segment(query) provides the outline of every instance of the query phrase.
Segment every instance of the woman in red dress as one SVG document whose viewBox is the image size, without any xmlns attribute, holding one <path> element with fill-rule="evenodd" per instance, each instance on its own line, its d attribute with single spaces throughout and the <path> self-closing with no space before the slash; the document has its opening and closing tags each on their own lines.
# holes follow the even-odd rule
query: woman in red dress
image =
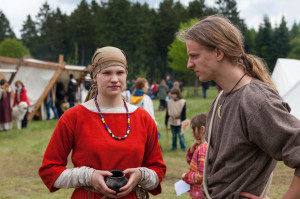
<svg viewBox="0 0 300 199">
<path fill-rule="evenodd" d="M 21 102 L 26 102 L 29 108 L 30 104 L 30 103 L 27 96 L 27 91 L 22 81 L 19 80 L 15 82 L 16 89 L 16 93 L 15 94 L 13 106 L 15 106 L 19 104 Z M 22 121 L 22 128 L 26 128 L 27 127 L 28 119 L 27 121 L 28 107 L 25 115 Z"/>
<path fill-rule="evenodd" d="M 47 187 L 53 192 L 61 188 L 75 188 L 71 198 L 113 198 L 136 199 L 136 195 L 146 190 L 155 195 L 161 193 L 161 182 L 165 175 L 166 168 L 158 141 L 158 131 L 155 123 L 149 114 L 143 109 L 125 102 L 121 95 L 121 93 L 126 84 L 126 80 L 128 68 L 124 53 L 120 49 L 113 47 L 104 47 L 96 50 L 92 60 L 92 66 L 91 76 L 94 83 L 88 95 L 85 103 L 77 105 L 67 110 L 59 120 L 45 153 L 42 165 L 39 170 L 39 174 Z M 119 194 L 108 187 L 105 183 L 105 178 L 112 175 L 111 170 L 122 170 L 128 179 L 128 183 L 119 189 Z M 72 150 L 71 160 L 74 166 L 73 168 L 66 168 L 68 156 Z"/>
</svg>

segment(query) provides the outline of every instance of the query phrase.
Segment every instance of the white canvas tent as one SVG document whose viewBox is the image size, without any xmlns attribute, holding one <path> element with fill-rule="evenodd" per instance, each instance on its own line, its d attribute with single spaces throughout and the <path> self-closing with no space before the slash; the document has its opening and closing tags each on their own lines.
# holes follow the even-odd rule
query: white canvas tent
<svg viewBox="0 0 300 199">
<path fill-rule="evenodd" d="M 50 90 L 57 81 L 62 81 L 66 85 L 68 84 L 69 74 L 73 74 L 75 79 L 84 79 L 90 67 L 67 65 L 63 60 L 63 55 L 60 55 L 58 63 L 38 60 L 27 57 L 24 57 L 20 59 L 9 58 L 0 56 L 0 72 L 9 82 L 15 91 L 14 85 L 15 81 L 20 80 L 24 83 L 27 91 L 27 95 L 31 105 L 29 108 L 28 120 L 31 120 L 42 104 L 44 100 L 47 96 Z M 65 90 L 67 88 L 65 85 Z"/>
<path fill-rule="evenodd" d="M 300 98 L 300 60 L 283 58 L 278 58 L 274 70 L 272 74 L 272 78 L 276 86 L 281 97 L 290 105 L 291 109 L 291 113 L 299 119 L 300 119 L 300 104 L 299 106 Z"/>
</svg>

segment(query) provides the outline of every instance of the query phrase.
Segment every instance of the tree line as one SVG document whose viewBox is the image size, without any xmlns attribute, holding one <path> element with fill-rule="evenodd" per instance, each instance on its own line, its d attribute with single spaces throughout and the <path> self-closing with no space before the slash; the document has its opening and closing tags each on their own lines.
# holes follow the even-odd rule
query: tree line
<svg viewBox="0 0 300 199">
<path fill-rule="evenodd" d="M 272 27 L 269 18 L 265 16 L 257 31 L 246 26 L 244 19 L 240 18 L 236 0 L 216 0 L 214 7 L 207 7 L 204 0 L 196 0 L 189 2 L 188 6 L 182 5 L 179 1 L 169 0 L 162 0 L 157 8 L 152 8 L 146 3 L 132 2 L 128 0 L 102 0 L 98 2 L 94 0 L 87 4 L 86 0 L 82 0 L 70 15 L 62 13 L 59 7 L 53 10 L 46 0 L 40 8 L 35 18 L 29 15 L 24 20 L 22 27 L 20 40 L 29 51 L 31 56 L 37 59 L 57 62 L 59 54 L 64 54 L 67 63 L 77 65 L 88 65 L 96 48 L 108 45 L 118 47 L 126 52 L 129 68 L 128 78 L 132 79 L 138 76 L 147 77 L 150 81 L 163 79 L 167 74 L 179 80 L 187 80 L 188 70 L 183 70 L 186 66 L 187 55 L 178 55 L 172 48 L 177 43 L 175 34 L 179 29 L 191 24 L 204 16 L 220 13 L 229 18 L 244 34 L 246 52 L 264 58 L 272 72 L 278 57 L 300 58 L 300 24 L 295 22 L 290 30 L 283 16 L 280 23 Z M 16 38 L 4 14 L 0 9 L 0 43 L 6 38 Z M 183 58 L 181 62 L 174 61 L 178 56 Z M 1 54 L 1 43 L 0 45 L 0 56 Z"/>
</svg>

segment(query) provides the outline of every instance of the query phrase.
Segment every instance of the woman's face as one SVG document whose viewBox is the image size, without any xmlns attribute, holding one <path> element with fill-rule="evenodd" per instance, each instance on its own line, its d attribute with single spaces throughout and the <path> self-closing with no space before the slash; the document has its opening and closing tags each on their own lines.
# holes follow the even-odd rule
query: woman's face
<svg viewBox="0 0 300 199">
<path fill-rule="evenodd" d="M 196 76 L 198 76 L 200 81 L 206 82 L 207 81 L 214 80 L 216 74 L 215 74 L 218 70 L 219 63 L 218 63 L 216 58 L 217 54 L 216 50 L 209 50 L 203 46 L 202 46 L 196 42 L 190 39 L 187 39 L 186 42 L 187 49 L 187 53 L 189 57 L 188 61 L 187 68 L 192 70 L 194 71 Z"/>
<path fill-rule="evenodd" d="M 16 86 L 18 88 L 22 87 L 22 85 L 19 81 L 18 83 L 17 81 Z"/>
<path fill-rule="evenodd" d="M 119 95 L 122 91 L 123 89 L 126 85 L 126 78 L 127 76 L 126 71 L 123 67 L 119 66 L 111 66 L 109 67 L 104 69 L 99 72 L 93 80 L 97 85 L 98 90 L 98 94 L 101 96 L 113 97 Z"/>
<path fill-rule="evenodd" d="M 148 82 L 146 82 L 142 90 L 145 92 L 148 92 L 149 86 Z"/>
</svg>

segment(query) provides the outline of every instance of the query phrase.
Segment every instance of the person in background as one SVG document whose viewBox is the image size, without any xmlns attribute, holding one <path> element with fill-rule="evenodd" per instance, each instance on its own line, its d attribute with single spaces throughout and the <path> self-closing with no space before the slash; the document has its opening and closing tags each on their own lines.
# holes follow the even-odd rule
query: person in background
<svg viewBox="0 0 300 199">
<path fill-rule="evenodd" d="M 166 106 L 167 106 L 166 102 L 166 98 L 168 94 L 169 89 L 164 79 L 162 79 L 161 83 L 159 85 L 157 91 L 158 89 L 158 96 L 157 94 L 159 101 L 160 99 L 159 104 L 159 111 L 161 111 L 165 110 Z"/>
<path fill-rule="evenodd" d="M 271 177 L 277 161 L 283 161 L 288 166 L 295 170 L 291 185 L 283 198 L 300 198 L 300 121 L 290 113 L 290 107 L 279 95 L 272 81 L 268 70 L 262 59 L 245 52 L 243 46 L 243 36 L 240 30 L 236 27 L 226 18 L 220 15 L 213 15 L 201 19 L 186 31 L 183 35 L 187 48 L 188 59 L 187 68 L 193 70 L 202 82 L 214 80 L 223 90 L 211 106 L 207 119 L 207 127 L 212 126 L 211 133 L 206 133 L 206 139 L 208 143 L 206 160 L 207 166 L 204 170 L 204 177 L 202 189 L 205 193 L 206 198 L 220 199 L 229 198 L 248 198 L 252 199 L 267 198 Z"/>
<path fill-rule="evenodd" d="M 186 159 L 188 164 L 190 165 L 189 172 L 187 173 L 182 174 L 182 178 L 186 183 L 190 184 L 190 194 L 191 198 L 196 199 L 201 199 L 205 198 L 205 197 L 201 189 L 201 186 L 203 179 L 204 162 L 206 153 L 207 145 L 205 138 L 206 121 L 207 115 L 206 113 L 202 113 L 194 116 L 191 120 L 190 125 L 192 129 L 192 134 L 194 138 L 194 141 L 188 151 L 186 155 Z"/>
<path fill-rule="evenodd" d="M 130 101 L 131 97 L 130 89 L 129 91 L 127 88 L 128 83 L 124 88 L 121 94 L 122 94 L 122 95 L 126 102 L 131 103 Z"/>
<path fill-rule="evenodd" d="M 76 97 L 77 87 L 77 82 L 74 78 L 73 74 L 71 74 L 69 75 L 70 81 L 69 79 L 67 94 L 68 92 L 68 101 L 70 105 L 70 108 L 74 106 L 75 104 Z"/>
<path fill-rule="evenodd" d="M 169 90 L 173 88 L 173 80 L 172 82 L 171 77 L 172 76 L 168 75 L 166 77 L 166 85 L 168 86 Z"/>
<path fill-rule="evenodd" d="M 207 97 L 207 90 L 209 87 L 209 82 L 201 82 L 202 90 L 203 94 L 203 98 L 206 99 Z"/>
<path fill-rule="evenodd" d="M 4 79 L 1 79 L 0 82 L 0 131 L 6 131 L 12 129 L 12 114 L 11 101 L 11 97 L 12 89 L 8 82 Z"/>
<path fill-rule="evenodd" d="M 149 88 L 149 85 L 147 79 L 143 78 L 137 78 L 135 82 L 135 89 L 132 94 L 131 99 L 131 104 L 135 105 L 144 109 L 148 112 L 155 122 L 157 124 L 156 120 L 155 119 L 153 103 L 151 98 L 146 94 Z"/>
<path fill-rule="evenodd" d="M 131 83 L 131 87 L 129 89 L 132 94 L 135 88 L 135 79 L 132 79 Z"/>
<path fill-rule="evenodd" d="M 154 100 L 155 99 L 157 98 L 157 93 L 158 85 L 156 81 L 153 81 L 153 83 L 151 87 L 152 92 Z"/>
<path fill-rule="evenodd" d="M 56 120 L 57 119 L 59 118 L 58 112 L 55 106 L 56 101 L 56 97 L 55 97 L 54 93 L 56 93 L 56 87 L 53 88 L 51 88 L 47 97 L 46 102 L 47 102 L 46 104 L 47 116 L 47 120 L 51 119 L 50 118 L 50 108 L 51 108 L 54 114 Z"/>
<path fill-rule="evenodd" d="M 51 192 L 56 191 L 61 188 L 75 188 L 71 198 L 92 198 L 96 199 L 105 198 L 110 198 L 135 199 L 147 191 L 154 195 L 160 194 L 162 190 L 161 184 L 166 172 L 166 168 L 158 141 L 158 131 L 155 123 L 149 114 L 142 108 L 129 104 L 122 98 L 121 93 L 125 87 L 128 70 L 128 66 L 124 52 L 116 47 L 107 46 L 96 50 L 92 58 L 92 68 L 90 73 L 93 83 L 86 98 L 86 102 L 75 106 L 67 110 L 59 120 L 48 145 L 43 158 L 42 165 L 39 170 L 39 174 L 45 184 Z M 128 179 L 127 184 L 119 189 L 119 193 L 111 189 L 106 184 L 104 179 L 108 176 L 112 176 L 111 170 L 122 170 Z M 71 160 L 73 164 L 73 168 L 67 168 L 68 158 L 72 151 Z"/>
<path fill-rule="evenodd" d="M 179 138 L 181 150 L 184 151 L 186 150 L 184 135 L 185 134 L 181 134 L 181 124 L 186 118 L 186 102 L 185 100 L 181 98 L 181 93 L 179 88 L 172 87 L 169 94 L 171 98 L 169 101 L 167 105 L 165 120 L 165 126 L 166 132 L 168 129 L 168 123 L 170 123 L 170 125 L 172 133 L 172 150 L 176 150 L 177 148 L 177 137 Z"/>
<path fill-rule="evenodd" d="M 26 113 L 22 121 L 22 128 L 27 128 L 27 124 L 28 122 L 27 118 L 28 112 L 28 108 L 30 105 L 30 103 L 27 96 L 27 91 L 22 81 L 19 80 L 15 82 L 16 90 L 13 105 L 14 106 L 18 105 L 21 102 L 26 102 L 28 106 L 27 109 Z"/>
<path fill-rule="evenodd" d="M 61 117 L 64 112 L 62 108 L 62 105 L 65 99 L 65 92 L 63 82 L 57 82 L 56 87 L 56 96 L 55 94 L 56 98 L 55 104 L 58 114 L 58 116 Z"/>
<path fill-rule="evenodd" d="M 180 83 L 178 81 L 174 81 L 173 83 L 173 87 L 180 89 Z"/>
<path fill-rule="evenodd" d="M 179 82 L 180 86 L 179 85 L 181 93 L 183 92 L 184 83 L 185 82 L 181 81 Z"/>
</svg>

